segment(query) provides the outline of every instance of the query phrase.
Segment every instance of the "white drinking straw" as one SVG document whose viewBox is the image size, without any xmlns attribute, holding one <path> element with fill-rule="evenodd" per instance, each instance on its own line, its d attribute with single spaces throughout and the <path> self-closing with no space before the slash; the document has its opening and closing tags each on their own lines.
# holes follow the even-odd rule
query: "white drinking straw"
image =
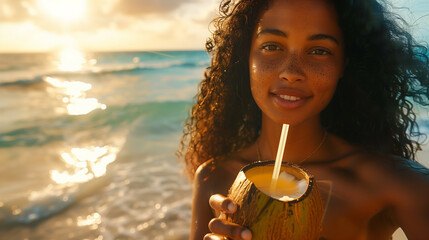
<svg viewBox="0 0 429 240">
<path fill-rule="evenodd" d="M 288 124 L 283 124 L 278 148 L 276 157 L 275 164 L 272 176 L 272 178 L 270 186 L 270 190 L 273 194 L 274 193 L 277 185 L 277 181 L 280 173 L 281 165 L 284 153 L 285 146 L 287 138 L 289 126 Z"/>
</svg>

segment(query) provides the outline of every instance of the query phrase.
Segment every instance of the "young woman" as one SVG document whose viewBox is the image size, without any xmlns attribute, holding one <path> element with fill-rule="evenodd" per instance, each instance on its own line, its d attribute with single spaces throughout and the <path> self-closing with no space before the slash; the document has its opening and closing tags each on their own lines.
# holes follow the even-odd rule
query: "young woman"
<svg viewBox="0 0 429 240">
<path fill-rule="evenodd" d="M 190 117 L 186 126 L 182 144 L 187 146 L 185 157 L 188 172 L 194 179 L 191 239 L 251 239 L 251 231 L 217 218 L 220 212 L 232 212 L 236 210 L 235 204 L 225 197 L 239 170 L 247 164 L 257 161 L 275 159 L 282 124 L 287 122 L 290 126 L 284 161 L 300 164 L 318 179 L 332 182 L 332 194 L 323 223 L 323 238 L 328 239 L 389 239 L 397 228 L 401 227 L 409 239 L 426 239 L 429 234 L 429 170 L 413 160 L 420 145 L 409 136 L 419 134 L 411 101 L 426 105 L 429 70 L 426 48 L 415 43 L 409 33 L 398 26 L 394 20 L 398 18 L 375 0 L 245 0 L 229 1 L 223 0 L 220 9 L 222 14 L 215 22 L 216 30 L 207 45 L 208 52 L 212 54 L 212 64 L 207 70 Z"/>
</svg>

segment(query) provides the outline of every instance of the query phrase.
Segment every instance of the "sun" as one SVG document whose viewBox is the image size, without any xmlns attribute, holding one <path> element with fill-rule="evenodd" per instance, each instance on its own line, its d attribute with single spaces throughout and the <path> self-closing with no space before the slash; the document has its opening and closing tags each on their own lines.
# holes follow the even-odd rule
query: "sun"
<svg viewBox="0 0 429 240">
<path fill-rule="evenodd" d="M 38 5 L 41 10 L 48 15 L 58 20 L 66 22 L 70 22 L 81 19 L 85 16 L 87 5 L 87 0 L 37 0 Z"/>
</svg>

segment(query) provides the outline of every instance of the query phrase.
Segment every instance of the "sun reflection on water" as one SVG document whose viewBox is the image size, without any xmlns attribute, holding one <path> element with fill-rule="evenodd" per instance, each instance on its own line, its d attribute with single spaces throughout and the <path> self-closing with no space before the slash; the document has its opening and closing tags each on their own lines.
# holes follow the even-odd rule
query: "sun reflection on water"
<svg viewBox="0 0 429 240">
<path fill-rule="evenodd" d="M 74 183 L 79 183 L 86 182 L 94 178 L 102 176 L 106 173 L 107 166 L 111 163 L 115 161 L 119 149 L 115 147 L 109 146 L 93 146 L 95 147 L 81 148 L 73 148 L 68 152 L 64 152 L 60 155 L 70 169 L 71 168 L 74 172 L 53 170 L 51 172 L 51 179 L 59 184 Z"/>
<path fill-rule="evenodd" d="M 45 81 L 58 89 L 63 89 L 63 93 L 68 96 L 62 97 L 62 102 L 67 104 L 67 112 L 71 115 L 82 115 L 87 114 L 91 112 L 96 109 L 100 109 L 104 110 L 108 107 L 105 104 L 99 103 L 98 99 L 94 98 L 85 98 L 85 92 L 93 88 L 91 84 L 78 81 L 71 82 L 67 81 L 62 81 L 59 79 L 51 77 L 46 77 Z"/>
<path fill-rule="evenodd" d="M 77 225 L 80 226 L 84 226 L 97 225 L 101 223 L 101 215 L 98 213 L 96 212 L 90 215 L 85 216 L 87 217 L 78 217 L 77 221 Z"/>
<path fill-rule="evenodd" d="M 51 77 L 47 77 L 46 76 L 45 81 L 49 83 L 53 86 L 59 88 L 64 88 L 66 94 L 72 97 L 79 97 L 83 95 L 85 91 L 92 89 L 92 85 L 91 84 L 78 81 L 72 82 L 66 81 L 62 81 L 56 78 Z"/>
<path fill-rule="evenodd" d="M 68 111 L 70 115 L 82 115 L 87 114 L 94 110 L 99 108 L 103 110 L 107 108 L 108 107 L 104 104 L 99 103 L 97 99 L 95 98 L 89 98 L 85 99 L 70 99 L 70 103 L 67 106 L 67 111 Z"/>
<path fill-rule="evenodd" d="M 63 49 L 60 53 L 60 62 L 58 66 L 58 70 L 65 71 L 74 72 L 82 70 L 83 66 L 87 61 L 83 53 L 75 49 L 69 48 L 65 48 L 67 49 Z"/>
<path fill-rule="evenodd" d="M 65 96 L 61 98 L 63 103 L 67 104 L 66 111 L 71 115 L 84 115 L 89 113 L 96 109 L 100 109 L 104 110 L 108 107 L 104 104 L 100 103 L 97 98 L 86 98 L 86 92 L 92 89 L 92 84 L 80 81 L 68 81 L 61 77 L 47 76 L 43 80 L 56 88 L 50 91 L 56 96 L 59 94 L 64 94 Z M 60 61 L 58 64 L 58 69 L 62 71 L 69 71 L 73 72 L 82 70 L 83 64 L 87 63 L 83 53 L 71 48 L 64 48 L 60 54 Z M 97 60 L 92 59 L 88 61 L 89 65 L 95 65 Z M 57 112 L 61 113 L 65 111 L 63 108 L 58 108 Z"/>
</svg>

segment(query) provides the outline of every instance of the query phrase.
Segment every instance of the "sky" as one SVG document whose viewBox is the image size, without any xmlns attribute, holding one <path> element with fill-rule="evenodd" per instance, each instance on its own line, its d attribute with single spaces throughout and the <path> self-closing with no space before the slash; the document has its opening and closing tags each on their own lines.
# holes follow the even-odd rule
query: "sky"
<svg viewBox="0 0 429 240">
<path fill-rule="evenodd" d="M 179 50 L 185 50 L 204 49 L 205 40 L 209 37 L 209 22 L 217 15 L 216 11 L 220 0 L 0 0 L 0 52 L 42 52 L 71 47 L 89 51 Z M 429 17 L 419 18 L 429 13 L 429 0 L 390 0 L 393 4 L 406 8 L 396 9 L 411 22 L 417 21 L 415 26 L 417 36 L 429 36 Z"/>
<path fill-rule="evenodd" d="M 216 16 L 218 0 L 0 0 L 0 52 L 30 52 L 51 51 L 57 48 L 74 47 L 86 50 L 99 51 L 150 50 L 204 49 L 204 44 L 209 34 L 208 25 L 212 18 Z"/>
</svg>

